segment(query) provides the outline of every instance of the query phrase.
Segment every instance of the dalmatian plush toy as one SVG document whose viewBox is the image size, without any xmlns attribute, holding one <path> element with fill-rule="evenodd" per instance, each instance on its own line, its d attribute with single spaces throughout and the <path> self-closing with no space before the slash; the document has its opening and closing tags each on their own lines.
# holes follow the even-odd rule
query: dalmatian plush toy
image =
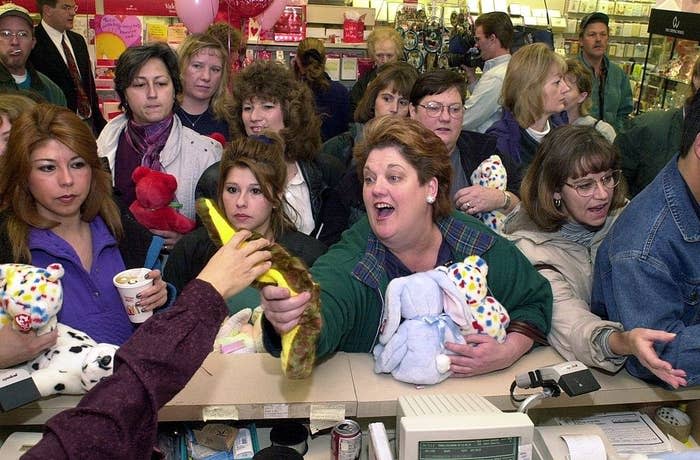
<svg viewBox="0 0 700 460">
<path fill-rule="evenodd" d="M 56 263 L 44 268 L 21 264 L 0 264 L 0 327 L 11 327 L 24 332 L 34 331 L 39 335 L 58 329 L 57 343 L 34 359 L 20 366 L 30 372 L 40 394 L 44 397 L 53 394 L 83 394 L 93 387 L 102 379 L 112 374 L 114 357 L 118 347 L 108 344 L 98 344 L 86 334 L 57 322 L 56 316 L 62 305 L 63 298 L 60 280 L 64 273 L 63 267 Z"/>
<path fill-rule="evenodd" d="M 510 321 L 508 313 L 504 306 L 497 300 L 488 294 L 487 278 L 488 266 L 480 256 L 474 255 L 465 258 L 463 262 L 454 263 L 448 267 L 439 267 L 435 269 L 446 274 L 451 281 L 461 292 L 468 306 L 467 320 L 462 327 L 462 333 L 466 335 L 475 333 L 486 334 L 496 339 L 500 343 L 505 342 L 508 326 Z"/>
<path fill-rule="evenodd" d="M 479 185 L 484 187 L 493 188 L 505 191 L 507 184 L 507 174 L 501 159 L 498 155 L 492 155 L 482 162 L 474 171 L 471 176 L 471 183 L 474 185 Z M 502 212 L 496 210 L 487 212 L 477 213 L 475 216 L 484 222 L 489 228 L 500 232 L 505 216 Z"/>
</svg>

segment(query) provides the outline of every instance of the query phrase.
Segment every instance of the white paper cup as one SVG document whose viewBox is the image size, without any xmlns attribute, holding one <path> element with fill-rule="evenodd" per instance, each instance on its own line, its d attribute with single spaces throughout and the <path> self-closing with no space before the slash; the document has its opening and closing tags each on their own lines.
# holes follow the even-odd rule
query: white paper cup
<svg viewBox="0 0 700 460">
<path fill-rule="evenodd" d="M 138 268 L 123 271 L 114 276 L 113 283 L 118 291 L 129 318 L 132 323 L 142 323 L 152 316 L 153 311 L 142 311 L 136 304 L 137 300 L 136 296 L 141 292 L 153 284 L 153 280 L 144 277 L 151 271 L 146 268 Z"/>
</svg>

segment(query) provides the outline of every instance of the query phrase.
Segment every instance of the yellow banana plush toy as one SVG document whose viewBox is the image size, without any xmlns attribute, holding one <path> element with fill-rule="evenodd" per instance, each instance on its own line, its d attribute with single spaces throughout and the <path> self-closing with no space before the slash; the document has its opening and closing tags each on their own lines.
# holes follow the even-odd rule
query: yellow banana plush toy
<svg viewBox="0 0 700 460">
<path fill-rule="evenodd" d="M 281 361 L 283 373 L 289 378 L 296 379 L 307 378 L 312 372 L 316 355 L 316 347 L 321 327 L 320 297 L 318 284 L 314 283 L 308 270 L 300 259 L 292 256 L 279 244 L 274 243 L 270 246 L 272 267 L 252 284 L 258 288 L 267 285 L 276 285 L 289 289 L 292 295 L 308 290 L 311 294 L 311 298 L 300 319 L 299 324 L 282 336 L 282 344 Z M 237 232 L 210 199 L 199 199 L 196 203 L 197 212 L 208 231 L 211 239 L 218 245 L 226 244 Z M 254 234 L 252 239 L 261 238 L 259 234 Z"/>
</svg>

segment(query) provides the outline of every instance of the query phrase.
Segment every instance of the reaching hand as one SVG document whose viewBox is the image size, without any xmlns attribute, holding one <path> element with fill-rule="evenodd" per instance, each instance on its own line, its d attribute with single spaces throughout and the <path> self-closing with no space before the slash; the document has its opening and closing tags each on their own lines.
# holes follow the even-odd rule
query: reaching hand
<svg viewBox="0 0 700 460">
<path fill-rule="evenodd" d="M 238 293 L 248 286 L 257 278 L 270 269 L 271 265 L 270 259 L 271 255 L 270 251 L 264 250 L 270 244 L 268 240 L 260 238 L 250 241 L 246 241 L 251 235 L 251 231 L 241 230 L 235 234 L 231 240 L 217 251 L 200 273 L 197 278 L 210 283 L 224 298 L 228 298 Z"/>
<path fill-rule="evenodd" d="M 653 329 L 639 328 L 634 329 L 621 333 L 622 337 L 627 345 L 630 354 L 634 355 L 640 362 L 644 366 L 660 379 L 676 389 L 680 386 L 687 386 L 686 373 L 683 369 L 674 369 L 670 363 L 659 358 L 654 347 L 654 342 L 668 342 L 674 339 L 676 334 Z"/>
</svg>

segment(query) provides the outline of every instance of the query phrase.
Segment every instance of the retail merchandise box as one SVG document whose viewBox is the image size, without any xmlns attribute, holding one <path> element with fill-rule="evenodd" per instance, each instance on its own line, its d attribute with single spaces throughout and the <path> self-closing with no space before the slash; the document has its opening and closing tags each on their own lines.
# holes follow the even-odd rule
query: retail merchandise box
<svg viewBox="0 0 700 460">
<path fill-rule="evenodd" d="M 39 400 L 41 396 L 35 384 L 28 371 L 24 369 L 6 369 L 0 371 L 0 410 L 6 412 L 34 401 Z"/>
</svg>

